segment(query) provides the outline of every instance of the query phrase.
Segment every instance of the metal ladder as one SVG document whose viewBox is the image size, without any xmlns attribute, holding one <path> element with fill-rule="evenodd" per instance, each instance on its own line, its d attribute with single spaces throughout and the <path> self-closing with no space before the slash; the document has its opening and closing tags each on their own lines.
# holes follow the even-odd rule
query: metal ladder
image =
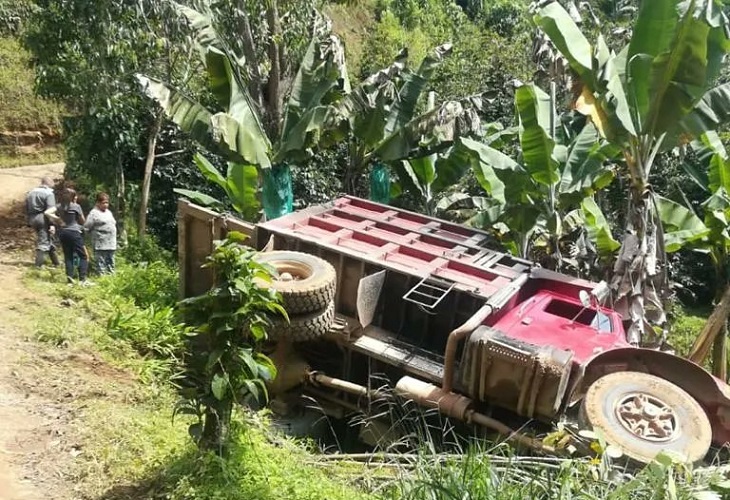
<svg viewBox="0 0 730 500">
<path fill-rule="evenodd" d="M 455 282 L 428 275 L 422 279 L 403 296 L 403 300 L 410 302 L 430 311 L 434 310 L 455 286 Z"/>
</svg>

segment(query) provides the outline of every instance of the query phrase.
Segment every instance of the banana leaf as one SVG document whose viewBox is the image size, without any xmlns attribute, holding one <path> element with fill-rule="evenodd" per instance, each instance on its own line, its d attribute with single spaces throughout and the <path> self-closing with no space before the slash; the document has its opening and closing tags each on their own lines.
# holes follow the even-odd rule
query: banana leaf
<svg viewBox="0 0 730 500">
<path fill-rule="evenodd" d="M 720 64 L 728 48 L 727 41 L 721 31 L 721 17 L 714 7 L 714 0 L 693 0 L 679 3 L 675 0 L 653 0 L 649 2 L 642 2 L 627 55 L 631 67 L 628 82 L 635 109 L 641 123 L 641 132 L 656 138 L 665 132 L 674 130 L 678 124 L 695 106 L 719 72 Z"/>
<path fill-rule="evenodd" d="M 686 134 L 692 137 L 700 137 L 703 133 L 716 130 L 722 125 L 730 122 L 730 83 L 724 83 L 706 92 L 689 113 L 684 117 L 675 131 L 674 135 Z"/>
<path fill-rule="evenodd" d="M 435 48 L 432 53 L 426 56 L 415 73 L 408 72 L 403 75 L 405 82 L 401 88 L 396 99 L 393 103 L 392 110 L 389 115 L 385 127 L 385 135 L 389 136 L 405 126 L 414 119 L 417 102 L 437 68 L 452 51 L 452 44 L 445 44 Z"/>
<path fill-rule="evenodd" d="M 709 230 L 705 225 L 702 220 L 689 209 L 671 200 L 655 195 L 654 199 L 657 211 L 664 227 L 664 240 L 667 253 L 675 252 L 680 249 L 685 245 L 701 239 L 709 234 Z"/>
<path fill-rule="evenodd" d="M 605 162 L 617 157 L 620 152 L 619 149 L 608 144 L 600 142 L 597 128 L 591 123 L 587 123 L 571 143 L 567 160 L 563 166 L 557 191 L 562 195 L 576 193 L 589 193 L 601 189 L 612 182 L 614 175 L 613 171 L 605 166 Z"/>
<path fill-rule="evenodd" d="M 210 207 L 217 211 L 221 211 L 225 208 L 223 202 L 211 196 L 197 191 L 179 188 L 174 188 L 173 191 L 178 194 L 187 198 L 200 205 Z"/>
<path fill-rule="evenodd" d="M 515 104 L 521 127 L 520 141 L 521 145 L 524 167 L 535 181 L 548 186 L 556 183 L 559 179 L 557 162 L 553 156 L 555 144 L 550 134 L 552 108 L 550 104 L 549 96 L 534 85 L 526 85 L 517 89 L 515 96 Z"/>
<path fill-rule="evenodd" d="M 404 159 L 415 155 L 422 156 L 447 149 L 457 137 L 478 133 L 481 123 L 479 115 L 482 105 L 481 96 L 471 96 L 457 101 L 447 101 L 435 109 L 418 116 L 402 127 L 396 129 L 394 133 L 386 136 L 369 155 L 387 162 L 391 162 Z"/>
<path fill-rule="evenodd" d="M 203 58 L 209 47 L 215 47 L 219 49 L 223 49 L 223 43 L 219 37 L 212 23 L 212 19 L 210 14 L 203 13 L 194 9 L 174 1 L 170 1 L 179 14 L 183 15 L 187 20 L 195 35 L 195 42 L 199 45 L 199 49 Z"/>
<path fill-rule="evenodd" d="M 245 134 L 262 147 L 262 151 L 249 154 L 255 154 L 259 161 L 253 161 L 251 156 L 243 155 L 250 163 L 259 164 L 263 161 L 262 157 L 271 146 L 270 142 L 259 117 L 256 107 L 248 91 L 239 74 L 234 70 L 229 57 L 212 47 L 206 54 L 206 69 L 208 73 L 210 87 L 222 108 L 235 120 L 246 127 Z"/>
<path fill-rule="evenodd" d="M 338 121 L 348 122 L 353 136 L 365 145 L 369 151 L 385 138 L 385 125 L 389 115 L 390 104 L 395 101 L 398 93 L 397 82 L 404 71 L 408 53 L 404 49 L 398 55 L 395 61 L 389 66 L 374 73 L 360 83 L 334 105 L 335 110 L 331 118 Z"/>
<path fill-rule="evenodd" d="M 222 188 L 227 190 L 227 181 L 226 179 L 211 162 L 200 153 L 196 153 L 193 158 L 194 161 L 200 171 L 206 179 L 216 184 Z"/>
<path fill-rule="evenodd" d="M 258 196 L 258 171 L 256 166 L 229 162 L 228 167 L 226 186 L 226 190 L 229 198 L 235 210 L 241 214 L 245 220 L 252 221 L 256 220 L 260 207 Z"/>
<path fill-rule="evenodd" d="M 536 23 L 548 36 L 555 46 L 568 61 L 571 67 L 590 88 L 594 90 L 593 65 L 593 48 L 569 14 L 558 2 L 552 2 L 540 9 L 535 18 Z"/>
<path fill-rule="evenodd" d="M 600 255 L 611 255 L 622 245 L 613 238 L 610 227 L 605 217 L 595 201 L 592 197 L 586 197 L 581 204 L 581 208 L 589 238 L 594 242 Z"/>
<path fill-rule="evenodd" d="M 312 145 L 314 139 L 319 138 L 324 127 L 337 122 L 329 118 L 333 110 L 327 109 L 331 102 L 335 102 L 350 91 L 344 56 L 344 49 L 339 39 L 333 35 L 328 34 L 313 37 L 305 54 L 293 83 L 290 95 L 286 103 L 280 141 L 276 147 L 275 162 L 283 161 L 289 152 L 300 151 Z"/>
</svg>

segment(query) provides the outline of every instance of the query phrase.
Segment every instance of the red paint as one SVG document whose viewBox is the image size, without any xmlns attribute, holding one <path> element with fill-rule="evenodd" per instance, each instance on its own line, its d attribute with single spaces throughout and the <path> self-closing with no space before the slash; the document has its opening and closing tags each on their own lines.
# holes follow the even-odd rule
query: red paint
<svg viewBox="0 0 730 500">
<path fill-rule="evenodd" d="M 268 230 L 289 236 L 340 252 L 344 252 L 366 261 L 420 278 L 429 275 L 453 281 L 457 289 L 486 299 L 524 273 L 529 267 L 529 263 L 489 249 L 486 245 L 489 235 L 482 231 L 352 197 L 344 197 L 307 213 L 294 213 L 258 225 Z"/>
<path fill-rule="evenodd" d="M 584 310 L 582 305 L 577 299 L 548 290 L 540 290 L 534 295 L 510 310 L 493 326 L 510 337 L 537 345 L 547 345 L 574 352 L 574 364 L 583 364 L 600 352 L 616 348 L 630 347 L 625 337 L 620 315 L 609 309 L 602 308 L 600 312 L 607 317 L 606 323 L 610 322 L 612 331 L 600 331 L 594 327 L 572 320 L 576 313 L 583 310 L 578 320 L 596 313 L 591 309 Z M 559 315 L 554 312 L 555 308 L 565 310 L 576 309 L 567 315 Z"/>
</svg>

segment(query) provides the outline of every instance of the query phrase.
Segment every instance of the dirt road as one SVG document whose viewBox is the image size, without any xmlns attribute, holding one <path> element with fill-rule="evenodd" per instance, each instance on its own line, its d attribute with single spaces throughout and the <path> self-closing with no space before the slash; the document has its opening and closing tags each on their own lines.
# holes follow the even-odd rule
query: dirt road
<svg viewBox="0 0 730 500">
<path fill-rule="evenodd" d="M 30 262 L 32 248 L 27 246 L 33 235 L 23 225 L 22 204 L 26 192 L 38 184 L 42 176 L 61 177 L 64 164 L 53 164 L 0 170 L 0 275 L 0 375 L 0 500 L 29 500 L 65 497 L 63 493 L 55 490 L 44 475 L 35 470 L 39 454 L 51 445 L 52 434 L 49 430 L 54 420 L 58 420 L 58 411 L 53 402 L 23 390 L 15 380 L 18 376 L 19 363 L 28 353 L 30 346 L 26 343 L 17 327 L 20 316 L 19 305 L 37 300 L 22 283 L 24 265 L 23 256 Z M 27 252 L 17 253 L 26 248 Z"/>
<path fill-rule="evenodd" d="M 57 163 L 55 164 L 30 166 L 8 169 L 0 169 L 0 184 L 3 188 L 0 192 L 0 209 L 6 209 L 15 201 L 23 200 L 26 192 L 40 183 L 40 178 L 46 175 L 56 178 L 62 175 L 64 163 Z"/>
</svg>

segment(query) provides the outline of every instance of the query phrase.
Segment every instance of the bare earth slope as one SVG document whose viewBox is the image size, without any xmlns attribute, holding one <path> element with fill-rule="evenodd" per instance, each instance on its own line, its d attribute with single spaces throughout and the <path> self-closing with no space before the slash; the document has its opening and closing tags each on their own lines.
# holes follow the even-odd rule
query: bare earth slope
<svg viewBox="0 0 730 500">
<path fill-rule="evenodd" d="M 69 498 L 54 480 L 58 475 L 51 466 L 40 469 L 40 456 L 53 445 L 53 435 L 63 431 L 55 425 L 62 411 L 54 401 L 41 395 L 26 391 L 18 381 L 21 375 L 18 371 L 24 369 L 23 362 L 31 353 L 32 346 L 25 342 L 17 326 L 21 321 L 22 305 L 36 300 L 23 284 L 22 276 L 26 263 L 22 261 L 25 256 L 30 263 L 32 234 L 23 226 L 22 203 L 25 193 L 39 183 L 40 178 L 45 175 L 60 177 L 63 170 L 63 164 L 53 164 L 0 170 L 0 453 L 0 500 L 15 500 L 58 498 Z M 16 252 L 22 248 L 28 251 L 23 253 Z"/>
</svg>

